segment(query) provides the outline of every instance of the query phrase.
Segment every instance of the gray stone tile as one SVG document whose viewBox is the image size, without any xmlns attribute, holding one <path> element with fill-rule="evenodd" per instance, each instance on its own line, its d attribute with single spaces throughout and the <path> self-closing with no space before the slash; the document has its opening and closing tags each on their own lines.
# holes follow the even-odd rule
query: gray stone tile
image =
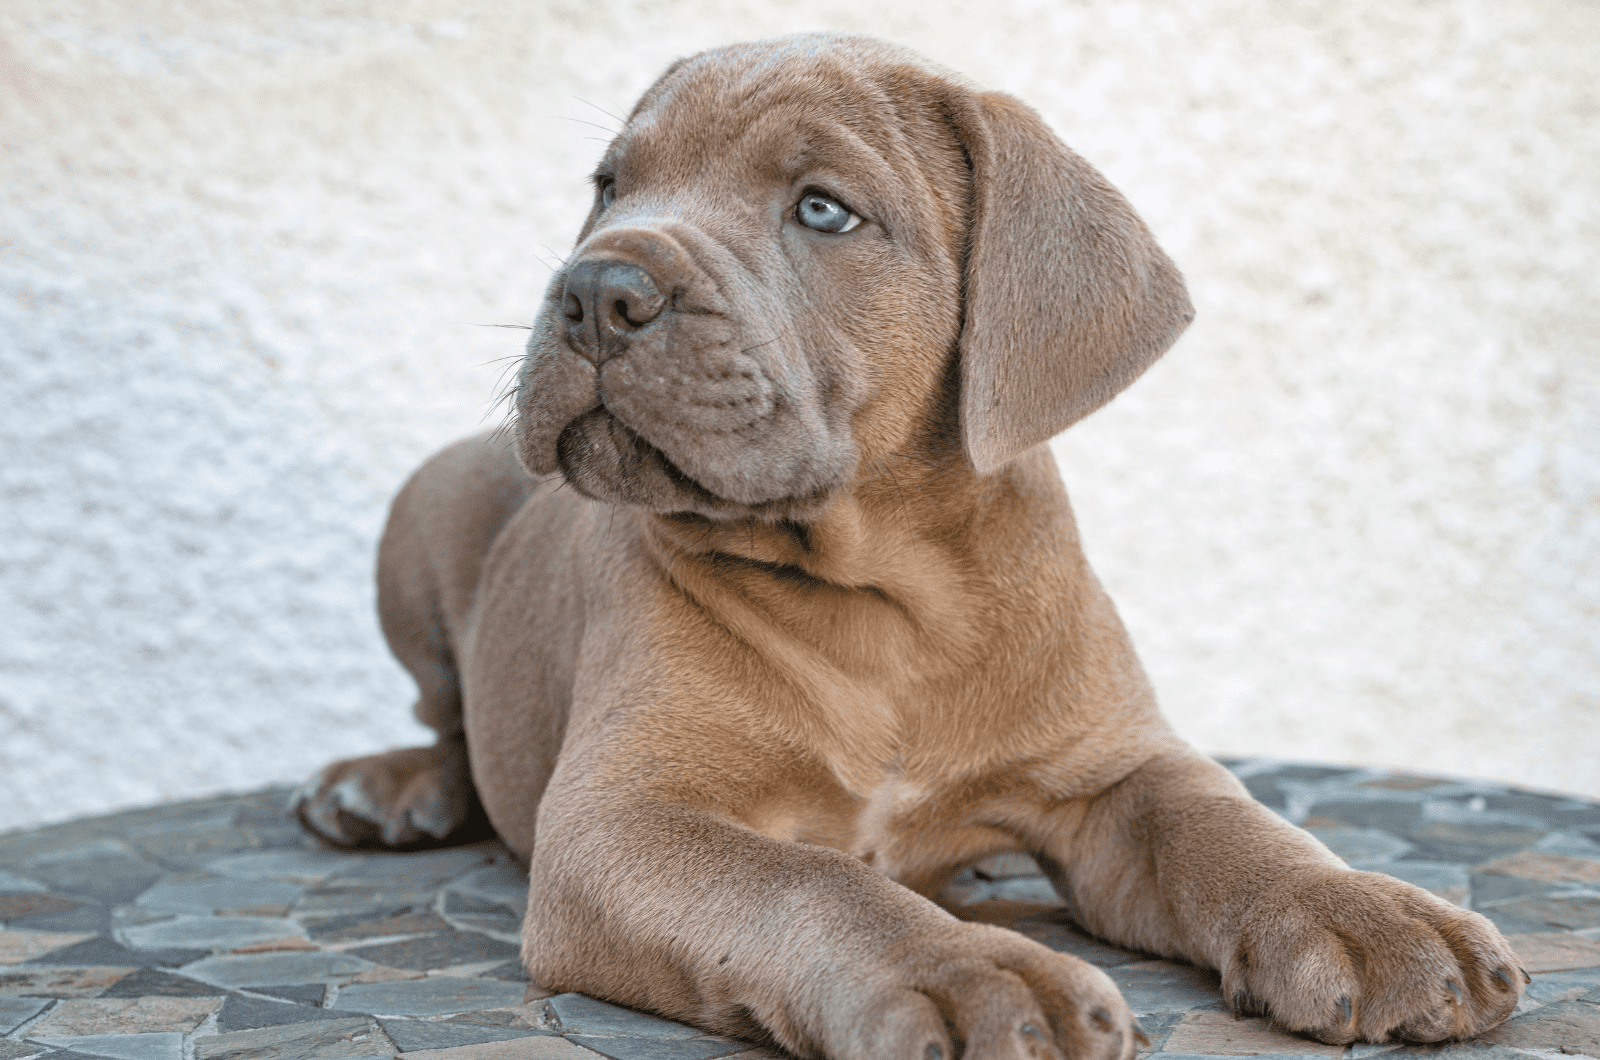
<svg viewBox="0 0 1600 1060">
<path fill-rule="evenodd" d="M 46 1051 L 44 1047 L 28 1044 L 24 1042 L 0 1040 L 0 1060 L 20 1060 L 38 1056 Z M 85 1054 L 75 1054 L 68 1052 L 58 1051 L 49 1053 L 50 1060 L 86 1060 Z"/>
<path fill-rule="evenodd" d="M 702 1036 L 705 1032 L 695 1028 L 575 993 L 555 995 L 536 1003 L 542 1026 L 568 1035 L 621 1036 L 667 1040 L 678 1040 Z"/>
<path fill-rule="evenodd" d="M 1546 834 L 1547 830 L 1493 822 L 1478 824 L 1459 822 L 1429 821 L 1407 834 L 1420 856 L 1439 861 L 1479 864 L 1529 847 Z"/>
<path fill-rule="evenodd" d="M 495 844 L 492 850 L 488 844 L 477 844 L 473 846 L 404 854 L 375 853 L 362 855 L 357 863 L 328 882 L 334 885 L 358 885 L 380 883 L 385 886 L 406 886 L 420 888 L 433 888 L 489 865 L 503 848 Z"/>
<path fill-rule="evenodd" d="M 321 1006 L 326 992 L 326 984 L 316 983 L 313 984 L 290 984 L 266 986 L 255 986 L 248 988 L 251 992 L 266 995 L 302 1005 Z"/>
<path fill-rule="evenodd" d="M 1546 895 L 1563 887 L 1562 883 L 1545 880 L 1536 880 L 1504 875 L 1485 873 L 1472 873 L 1471 884 L 1474 908 L 1479 908 L 1485 905 L 1522 898 Z"/>
<path fill-rule="evenodd" d="M 1600 967 L 1533 975 L 1533 983 L 1526 987 L 1526 996 L 1543 1004 L 1580 998 L 1600 987 Z"/>
<path fill-rule="evenodd" d="M 705 1038 L 686 1040 L 658 1040 L 622 1037 L 602 1037 L 573 1034 L 566 1038 L 612 1060 L 707 1060 L 711 1058 L 729 1056 L 751 1049 L 751 1044 Z"/>
<path fill-rule="evenodd" d="M 446 933 L 399 942 L 358 948 L 344 951 L 376 963 L 398 968 L 422 971 L 490 960 L 507 960 L 518 956 L 518 947 L 489 937 L 471 932 L 452 931 Z"/>
<path fill-rule="evenodd" d="M 1507 1022 L 1481 1036 L 1480 1041 L 1518 1049 L 1547 1049 L 1555 1046 L 1576 1048 L 1582 1053 L 1592 1056 L 1600 1056 L 1600 1007 L 1580 1001 L 1566 1001 L 1548 1005 Z"/>
<path fill-rule="evenodd" d="M 292 919 L 269 917 L 221 917 L 181 915 L 168 920 L 123 928 L 120 933 L 125 943 L 136 948 L 160 948 L 164 947 L 218 949 L 230 949 L 270 940 L 304 935 L 300 925 Z"/>
<path fill-rule="evenodd" d="M 113 1058 L 117 1060 L 182 1060 L 184 1035 L 176 1032 L 160 1032 L 42 1038 L 30 1038 L 29 1040 L 94 1056 Z"/>
<path fill-rule="evenodd" d="M 1313 804 L 1310 812 L 1319 817 L 1340 821 L 1357 827 L 1378 829 L 1399 836 L 1406 835 L 1421 824 L 1423 817 L 1423 805 L 1420 801 L 1385 798 L 1366 798 L 1357 800 L 1319 800 Z"/>
<path fill-rule="evenodd" d="M 1220 983 L 1216 974 L 1192 967 L 1165 961 L 1147 961 L 1104 969 L 1118 986 L 1131 1010 L 1136 1014 L 1187 1011 L 1203 1005 L 1220 1003 Z"/>
<path fill-rule="evenodd" d="M 0 894 L 0 921 L 20 921 L 26 918 L 67 912 L 89 904 L 89 900 L 48 893 Z"/>
<path fill-rule="evenodd" d="M 1149 1040 L 1148 1046 L 1139 1047 L 1138 1052 L 1141 1057 L 1160 1051 L 1173 1030 L 1183 1019 L 1184 1013 L 1179 1012 L 1171 1013 L 1149 1013 L 1139 1016 L 1137 1021 Z"/>
<path fill-rule="evenodd" d="M 547 1036 L 552 1033 L 530 1028 L 485 1025 L 460 1022 L 444 1022 L 383 1018 L 378 1021 L 391 1041 L 403 1052 L 446 1048 L 541 1035 Z"/>
<path fill-rule="evenodd" d="M 312 938 L 320 942 L 340 942 L 383 937 L 422 934 L 436 934 L 452 930 L 451 924 L 431 911 L 416 911 L 393 916 L 375 918 L 359 915 L 305 921 L 305 925 Z"/>
<path fill-rule="evenodd" d="M 97 937 L 67 946 L 23 963 L 28 964 L 73 965 L 99 965 L 153 967 L 177 967 L 207 956 L 207 951 L 194 949 L 168 949 L 136 950 L 125 947 L 109 939 Z"/>
<path fill-rule="evenodd" d="M 221 877 L 183 880 L 162 879 L 140 894 L 134 904 L 143 908 L 209 916 L 218 911 L 240 909 L 253 906 L 293 903 L 305 892 L 301 886 L 274 880 L 240 880 Z"/>
<path fill-rule="evenodd" d="M 184 997 L 217 997 L 227 992 L 218 986 L 150 968 L 143 968 L 133 972 L 98 995 L 102 998 L 133 998 L 151 996 Z"/>
<path fill-rule="evenodd" d="M 507 859 L 469 874 L 449 885 L 449 891 L 476 896 L 504 906 L 520 917 L 525 914 L 528 883 L 526 873 L 511 860 Z"/>
<path fill-rule="evenodd" d="M 345 1012 L 335 1012 L 315 1006 L 275 1001 L 232 994 L 227 997 L 218 1016 L 218 1030 L 224 1033 L 325 1020 L 348 1020 L 352 1014 Z"/>
<path fill-rule="evenodd" d="M 1269 771 L 1271 775 L 1281 778 L 1308 783 L 1323 782 L 1338 777 L 1353 775 L 1359 771 L 1349 767 L 1316 766 L 1289 764 L 1275 768 Z"/>
<path fill-rule="evenodd" d="M 208 861 L 204 868 L 217 875 L 242 880 L 273 880 L 305 886 L 317 883 L 348 870 L 361 862 L 360 856 L 316 850 L 287 850 L 255 851 L 226 856 Z"/>
<path fill-rule="evenodd" d="M 0 894 L 9 894 L 48 891 L 45 885 L 31 878 L 0 869 Z"/>
<path fill-rule="evenodd" d="M 1499 903 L 1492 908 L 1494 912 L 1516 917 L 1561 929 L 1574 930 L 1600 927 L 1600 897 L 1585 895 L 1565 897 L 1554 896 Z"/>
<path fill-rule="evenodd" d="M 484 978 L 489 978 L 526 983 L 530 981 L 526 968 L 519 956 L 481 974 Z"/>
<path fill-rule="evenodd" d="M 28 872 L 57 891 L 88 897 L 108 906 L 130 901 L 161 877 L 162 873 L 158 867 L 138 857 L 117 853 L 107 853 L 96 843 L 59 856 L 51 855 L 51 860 L 30 863 Z"/>
<path fill-rule="evenodd" d="M 1068 921 L 1051 916 L 1017 921 L 1012 926 L 1015 930 L 1057 952 L 1066 953 L 1103 968 L 1149 960 L 1148 956 L 1120 948 L 1085 935 Z"/>
<path fill-rule="evenodd" d="M 236 987 L 267 986 L 296 983 L 333 982 L 355 975 L 373 966 L 371 962 L 347 954 L 318 952 L 283 952 L 211 957 L 186 966 L 182 970 L 184 975 L 221 986 Z"/>
<path fill-rule="evenodd" d="M 361 1017 L 272 1026 L 195 1038 L 195 1060 L 259 1060 L 270 1057 L 295 1058 L 299 1060 L 320 1060 L 324 1058 L 348 1058 L 374 1054 L 375 1050 L 367 1020 Z M 393 1055 L 380 1050 L 376 1055 Z"/>
<path fill-rule="evenodd" d="M 477 1009 L 497 1008 L 520 1004 L 526 988 L 520 983 L 450 976 L 434 976 L 416 980 L 356 985 L 341 989 L 331 1008 L 391 1016 L 417 1016 L 440 1015 Z"/>
<path fill-rule="evenodd" d="M 436 892 L 431 889 L 355 885 L 337 886 L 329 884 L 310 889 L 294 905 L 295 914 L 303 916 L 330 918 L 336 916 L 375 918 L 431 910 Z"/>
<path fill-rule="evenodd" d="M 50 998 L 0 997 L 0 1036 L 8 1034 L 37 1015 L 52 1003 Z"/>
<path fill-rule="evenodd" d="M 1399 858 L 1412 850 L 1412 845 L 1385 831 L 1376 828 L 1364 827 L 1337 828 L 1331 827 L 1314 827 L 1306 829 L 1338 856 L 1349 862 L 1365 862 L 1390 861 Z"/>
<path fill-rule="evenodd" d="M 1463 866 L 1446 863 L 1402 860 L 1365 863 L 1352 863 L 1353 867 L 1382 873 L 1418 886 L 1463 907 L 1467 907 L 1473 894 L 1469 873 Z"/>
<path fill-rule="evenodd" d="M 96 902 L 89 902 L 75 908 L 53 913 L 16 918 L 8 921 L 8 927 L 44 931 L 106 933 L 111 927 L 110 910 Z"/>
</svg>

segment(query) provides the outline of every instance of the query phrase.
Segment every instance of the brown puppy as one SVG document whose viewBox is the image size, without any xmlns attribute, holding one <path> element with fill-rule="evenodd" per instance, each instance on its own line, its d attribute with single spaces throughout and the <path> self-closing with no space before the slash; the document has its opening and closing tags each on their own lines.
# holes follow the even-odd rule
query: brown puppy
<svg viewBox="0 0 1600 1060">
<path fill-rule="evenodd" d="M 1228 999 L 1330 1042 L 1470 1036 L 1506 1018 L 1522 992 L 1511 950 L 1487 920 L 1385 876 L 1351 870 L 1312 838 L 1254 802 L 1230 773 L 1183 745 L 1167 727 L 1115 611 L 1087 566 L 1046 439 L 1113 397 L 1172 343 L 1192 315 L 1180 276 L 1121 196 L 1014 98 L 980 91 L 904 51 L 860 37 L 809 36 L 719 49 L 676 64 L 645 95 L 597 168 L 595 203 L 573 254 L 551 282 L 518 382 L 516 453 L 487 439 L 460 443 L 427 463 L 399 494 L 380 550 L 379 605 L 387 637 L 420 686 L 419 717 L 439 730 L 439 745 L 333 764 L 301 794 L 301 819 L 334 842 L 406 844 L 462 828 L 477 796 L 497 832 L 532 865 L 523 950 L 532 978 L 550 989 L 583 991 L 734 1035 L 766 1035 L 801 1055 L 856 1059 L 1132 1057 L 1138 1033 L 1105 974 L 1003 929 L 955 920 L 927 898 L 962 864 L 1007 849 L 1033 853 L 1084 928 L 1121 944 L 1219 969 Z"/>
</svg>

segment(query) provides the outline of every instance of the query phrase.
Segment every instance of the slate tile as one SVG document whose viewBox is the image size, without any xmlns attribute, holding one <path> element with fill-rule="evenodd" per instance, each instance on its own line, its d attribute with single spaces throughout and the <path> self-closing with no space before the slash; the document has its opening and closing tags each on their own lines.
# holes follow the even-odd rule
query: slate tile
<svg viewBox="0 0 1600 1060">
<path fill-rule="evenodd" d="M 180 915 L 167 920 L 122 928 L 121 935 L 128 944 L 137 948 L 182 948 L 227 949 L 292 936 L 303 936 L 303 931 L 296 921 L 286 918 L 250 917 L 221 917 Z"/>
<path fill-rule="evenodd" d="M 220 998 L 159 997 L 74 999 L 61 1002 L 46 1016 L 27 1030 L 30 1038 L 139 1033 L 190 1033 L 223 1004 Z"/>
<path fill-rule="evenodd" d="M 1147 956 L 1097 940 L 1081 932 L 1062 914 L 1019 920 L 1012 925 L 1013 929 L 1057 952 L 1066 953 L 1103 968 L 1147 960 Z"/>
<path fill-rule="evenodd" d="M 1485 911 L 1486 916 L 1490 912 L 1506 914 L 1553 927 L 1576 930 L 1600 927 L 1600 897 L 1585 896 L 1534 898 L 1500 903 Z"/>
<path fill-rule="evenodd" d="M 298 885 L 272 880 L 247 881 L 220 877 L 180 880 L 166 879 L 159 881 L 140 894 L 135 904 L 143 908 L 206 915 L 219 911 L 272 903 L 288 905 L 304 894 L 304 889 Z"/>
<path fill-rule="evenodd" d="M 378 1021 L 391 1041 L 403 1052 L 447 1048 L 533 1036 L 547 1035 L 552 1033 L 531 1028 L 486 1025 L 457 1022 L 444 1022 L 383 1018 Z"/>
<path fill-rule="evenodd" d="M 1423 816 L 1422 802 L 1382 799 L 1338 800 L 1319 801 L 1313 804 L 1311 812 L 1319 816 L 1337 820 L 1356 827 L 1377 829 L 1398 836 L 1403 836 L 1420 826 Z"/>
<path fill-rule="evenodd" d="M 1118 986 L 1126 1002 L 1135 1014 L 1184 1011 L 1220 1001 L 1220 981 L 1216 974 L 1186 965 L 1165 961 L 1146 961 L 1104 969 Z"/>
<path fill-rule="evenodd" d="M 1542 818 L 1554 829 L 1582 829 L 1588 827 L 1600 828 L 1600 806 L 1571 799 L 1527 793 L 1504 792 L 1484 795 L 1486 808 L 1493 811 L 1518 813 Z"/>
<path fill-rule="evenodd" d="M 1512 912 L 1499 905 L 1489 905 L 1475 910 L 1492 922 L 1503 935 L 1524 935 L 1548 932 L 1553 926 L 1541 919 L 1535 919 Z"/>
<path fill-rule="evenodd" d="M 1354 867 L 1382 873 L 1415 885 L 1459 906 L 1467 907 L 1473 895 L 1469 873 L 1463 866 L 1447 863 L 1416 861 L 1385 861 L 1358 864 Z"/>
<path fill-rule="evenodd" d="M 502 855 L 488 844 L 475 844 L 471 846 L 402 854 L 375 853 L 362 855 L 357 863 L 329 882 L 335 885 L 355 885 L 379 883 L 386 886 L 401 886 L 417 888 L 436 888 L 463 875 L 491 864 Z"/>
<path fill-rule="evenodd" d="M 406 1060 L 596 1060 L 597 1054 L 567 1039 L 556 1036 L 539 1036 L 435 1050 L 424 1050 L 403 1054 Z"/>
<path fill-rule="evenodd" d="M 34 961 L 39 957 L 85 939 L 85 933 L 66 933 L 23 930 L 0 931 L 0 967 Z M 50 962 L 53 963 L 100 963 L 96 962 L 68 962 Z"/>
<path fill-rule="evenodd" d="M 24 963 L 66 965 L 129 965 L 141 967 L 177 967 L 206 956 L 209 951 L 194 949 L 154 949 L 134 950 L 102 937 L 93 937 L 46 954 Z"/>
<path fill-rule="evenodd" d="M 117 1060 L 182 1060 L 184 1035 L 176 1032 L 162 1033 L 135 1033 L 64 1037 L 37 1037 L 29 1036 L 29 1040 L 91 1056 L 113 1058 Z"/>
<path fill-rule="evenodd" d="M 467 1022 L 484 1025 L 540 1029 L 548 1020 L 541 1008 L 542 999 L 507 1007 L 472 1011 L 449 1017 L 448 1022 Z"/>
<path fill-rule="evenodd" d="M 0 997 L 43 997 L 66 998 L 95 997 L 135 970 L 127 967 L 61 967 L 17 966 L 0 972 Z"/>
<path fill-rule="evenodd" d="M 1256 1055 L 1263 1054 L 1338 1057 L 1344 1056 L 1344 1047 L 1293 1036 L 1272 1026 L 1267 1020 L 1259 1018 L 1238 1019 L 1231 1012 L 1200 1010 L 1186 1013 L 1168 1036 L 1164 1049 L 1168 1053 L 1191 1054 Z"/>
<path fill-rule="evenodd" d="M 505 906 L 519 917 L 525 913 L 528 888 L 526 872 L 508 858 L 495 864 L 473 872 L 453 882 L 448 889 L 452 892 L 474 895 Z"/>
<path fill-rule="evenodd" d="M 1600 987 L 1600 966 L 1583 969 L 1533 975 L 1533 983 L 1526 987 L 1527 996 L 1543 1004 L 1547 1004 L 1579 998 Z"/>
<path fill-rule="evenodd" d="M 336 916 L 348 916 L 369 919 L 426 911 L 432 907 L 436 891 L 401 887 L 343 886 L 323 885 L 308 890 L 293 906 L 297 915 L 330 918 Z"/>
<path fill-rule="evenodd" d="M 399 968 L 422 970 L 442 968 L 457 964 L 490 960 L 506 960 L 518 956 L 518 946 L 471 932 L 451 931 L 445 933 L 404 941 L 352 949 L 345 952 L 377 963 Z"/>
<path fill-rule="evenodd" d="M 371 1055 L 375 1052 L 373 1038 L 365 1018 L 350 1018 L 277 1025 L 195 1038 L 195 1060 L 256 1060 L 267 1057 L 292 1057 L 303 1060 Z"/>
<path fill-rule="evenodd" d="M 372 962 L 344 953 L 312 952 L 308 953 L 287 952 L 249 955 L 227 955 L 208 958 L 183 967 L 183 974 L 221 986 L 234 987 L 248 987 L 317 982 L 328 983 L 358 974 L 373 966 Z"/>
<path fill-rule="evenodd" d="M 209 872 L 231 878 L 247 880 L 275 880 L 309 887 L 348 869 L 361 861 L 359 856 L 319 850 L 288 850 L 256 851 L 231 855 L 208 861 L 204 866 Z"/>
<path fill-rule="evenodd" d="M 152 996 L 194 998 L 222 996 L 226 991 L 214 985 L 150 968 L 142 968 L 131 973 L 100 994 L 100 998 L 132 998 Z"/>
<path fill-rule="evenodd" d="M 319 983 L 312 984 L 291 984 L 268 986 L 254 986 L 249 988 L 252 992 L 267 995 L 303 1005 L 321 1006 L 326 993 L 326 985 Z"/>
<path fill-rule="evenodd" d="M 1480 867 L 1482 873 L 1529 880 L 1575 884 L 1600 884 L 1600 860 L 1533 850 L 1526 850 L 1497 859 Z"/>
<path fill-rule="evenodd" d="M 1138 1056 L 1143 1057 L 1162 1051 L 1165 1042 L 1172 1030 L 1183 1018 L 1186 1013 L 1149 1013 L 1139 1016 L 1137 1021 L 1149 1041 L 1148 1045 L 1138 1047 Z"/>
<path fill-rule="evenodd" d="M 27 893 L 39 893 L 49 891 L 45 885 L 28 877 L 4 870 L 0 870 L 0 894 L 9 895 Z"/>
<path fill-rule="evenodd" d="M 1365 789 L 1374 789 L 1408 791 L 1423 791 L 1453 783 L 1445 778 L 1421 776 L 1393 775 L 1360 782 L 1357 787 Z"/>
<path fill-rule="evenodd" d="M 486 979 L 434 976 L 416 980 L 358 985 L 341 988 L 331 1008 L 391 1016 L 417 1016 L 440 1015 L 475 1009 L 502 1008 L 520 1003 L 524 993 L 523 984 Z"/>
<path fill-rule="evenodd" d="M 1507 941 L 1516 953 L 1523 967 L 1532 974 L 1580 969 L 1600 965 L 1600 942 L 1564 933 L 1541 932 L 1507 935 Z"/>
<path fill-rule="evenodd" d="M 1268 775 L 1307 783 L 1320 782 L 1357 772 L 1350 767 L 1333 767 L 1298 765 L 1289 764 L 1269 771 Z"/>
<path fill-rule="evenodd" d="M 333 1012 L 316 1006 L 265 1000 L 231 993 L 223 1004 L 218 1017 L 218 1029 L 223 1033 L 324 1020 L 348 1020 L 352 1014 L 345 1012 Z"/>
<path fill-rule="evenodd" d="M 107 906 L 131 901 L 161 877 L 161 869 L 142 859 L 126 854 L 101 854 L 92 851 L 50 861 L 30 863 L 28 872 L 55 890 L 92 898 Z"/>
<path fill-rule="evenodd" d="M 1409 832 L 1407 836 L 1419 853 L 1435 860 L 1476 864 L 1492 860 L 1528 847 L 1546 834 L 1546 830 L 1493 822 L 1475 824 L 1462 822 L 1431 821 Z"/>
<path fill-rule="evenodd" d="M 0 1060 L 19 1060 L 23 1058 L 37 1057 L 45 1051 L 45 1047 L 14 1041 L 0 1040 Z M 65 1051 L 49 1052 L 48 1060 L 98 1060 L 83 1054 L 73 1053 Z"/>
<path fill-rule="evenodd" d="M 8 1034 L 37 1015 L 52 1003 L 49 998 L 0 997 L 0 1036 Z"/>
<path fill-rule="evenodd" d="M 76 909 L 89 903 L 84 899 L 73 898 L 55 894 L 37 892 L 21 894 L 0 894 L 0 920 L 10 920 L 39 915 L 53 914 Z"/>
<path fill-rule="evenodd" d="M 526 967 L 522 960 L 518 957 L 480 973 L 487 978 L 526 983 L 530 981 Z"/>
<path fill-rule="evenodd" d="M 110 931 L 110 912 L 105 906 L 91 902 L 70 910 L 15 919 L 9 922 L 9 927 L 36 930 L 98 934 Z"/>
<path fill-rule="evenodd" d="M 329 918 L 305 923 L 306 928 L 312 937 L 322 942 L 356 941 L 361 939 L 403 935 L 434 934 L 454 930 L 448 922 L 431 911 L 416 911 L 398 915 L 374 918 L 360 915 Z"/>
<path fill-rule="evenodd" d="M 571 1034 L 567 1039 L 613 1060 L 707 1060 L 711 1058 L 728 1057 L 749 1049 L 748 1043 L 710 1038 L 683 1040 L 658 1040 L 622 1037 L 601 1037 Z"/>
<path fill-rule="evenodd" d="M 490 914 L 515 916 L 515 912 L 503 903 L 479 895 L 455 891 L 447 891 L 444 896 L 443 911 L 447 914 Z"/>
<path fill-rule="evenodd" d="M 1600 1007 L 1579 1001 L 1566 1001 L 1548 1005 L 1507 1022 L 1481 1036 L 1480 1041 L 1513 1048 L 1544 1049 L 1561 1046 L 1573 1047 L 1590 1056 L 1600 1055 Z"/>
<path fill-rule="evenodd" d="M 575 993 L 564 993 L 547 998 L 535 1004 L 538 1025 L 570 1035 L 577 1034 L 602 1036 L 615 1035 L 666 1040 L 677 1040 L 698 1037 L 706 1033 L 695 1028 Z"/>
<path fill-rule="evenodd" d="M 1348 862 L 1370 862 L 1394 860 L 1408 853 L 1413 849 L 1411 844 L 1383 830 L 1376 828 L 1351 826 L 1342 828 L 1326 827 L 1311 827 L 1306 829 L 1335 854 Z"/>
<path fill-rule="evenodd" d="M 1287 796 L 1271 774 L 1259 774 L 1244 779 L 1244 786 L 1257 801 L 1270 808 L 1281 812 L 1287 809 Z"/>
<path fill-rule="evenodd" d="M 1487 904 L 1529 897 L 1542 896 L 1560 888 L 1564 885 L 1542 880 L 1521 878 L 1513 876 L 1475 872 L 1470 875 L 1474 909 Z"/>
</svg>

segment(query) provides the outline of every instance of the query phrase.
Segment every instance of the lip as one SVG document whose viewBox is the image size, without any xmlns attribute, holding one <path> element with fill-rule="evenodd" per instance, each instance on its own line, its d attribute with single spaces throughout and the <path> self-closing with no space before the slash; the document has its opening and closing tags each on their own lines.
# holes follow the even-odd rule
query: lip
<svg viewBox="0 0 1600 1060">
<path fill-rule="evenodd" d="M 563 428 L 556 442 L 557 461 L 564 476 L 575 488 L 584 491 L 583 482 L 586 476 L 575 451 L 579 446 L 595 445 L 595 434 L 603 434 L 624 458 L 629 456 L 656 468 L 692 501 L 719 509 L 735 504 L 717 495 L 684 471 L 660 449 L 649 442 L 604 406 L 599 405 L 577 417 Z"/>
</svg>

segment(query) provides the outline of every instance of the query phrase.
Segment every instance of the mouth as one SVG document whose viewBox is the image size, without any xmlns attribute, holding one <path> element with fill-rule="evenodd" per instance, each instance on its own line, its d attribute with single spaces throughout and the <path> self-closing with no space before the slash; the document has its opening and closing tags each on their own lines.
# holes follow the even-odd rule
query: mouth
<svg viewBox="0 0 1600 1060">
<path fill-rule="evenodd" d="M 736 506 L 710 491 L 686 473 L 664 453 L 600 405 L 576 418 L 561 431 L 556 443 L 557 463 L 564 477 L 578 491 L 597 500 L 624 500 L 662 512 L 693 511 L 709 514 L 713 511 L 722 512 Z"/>
</svg>

